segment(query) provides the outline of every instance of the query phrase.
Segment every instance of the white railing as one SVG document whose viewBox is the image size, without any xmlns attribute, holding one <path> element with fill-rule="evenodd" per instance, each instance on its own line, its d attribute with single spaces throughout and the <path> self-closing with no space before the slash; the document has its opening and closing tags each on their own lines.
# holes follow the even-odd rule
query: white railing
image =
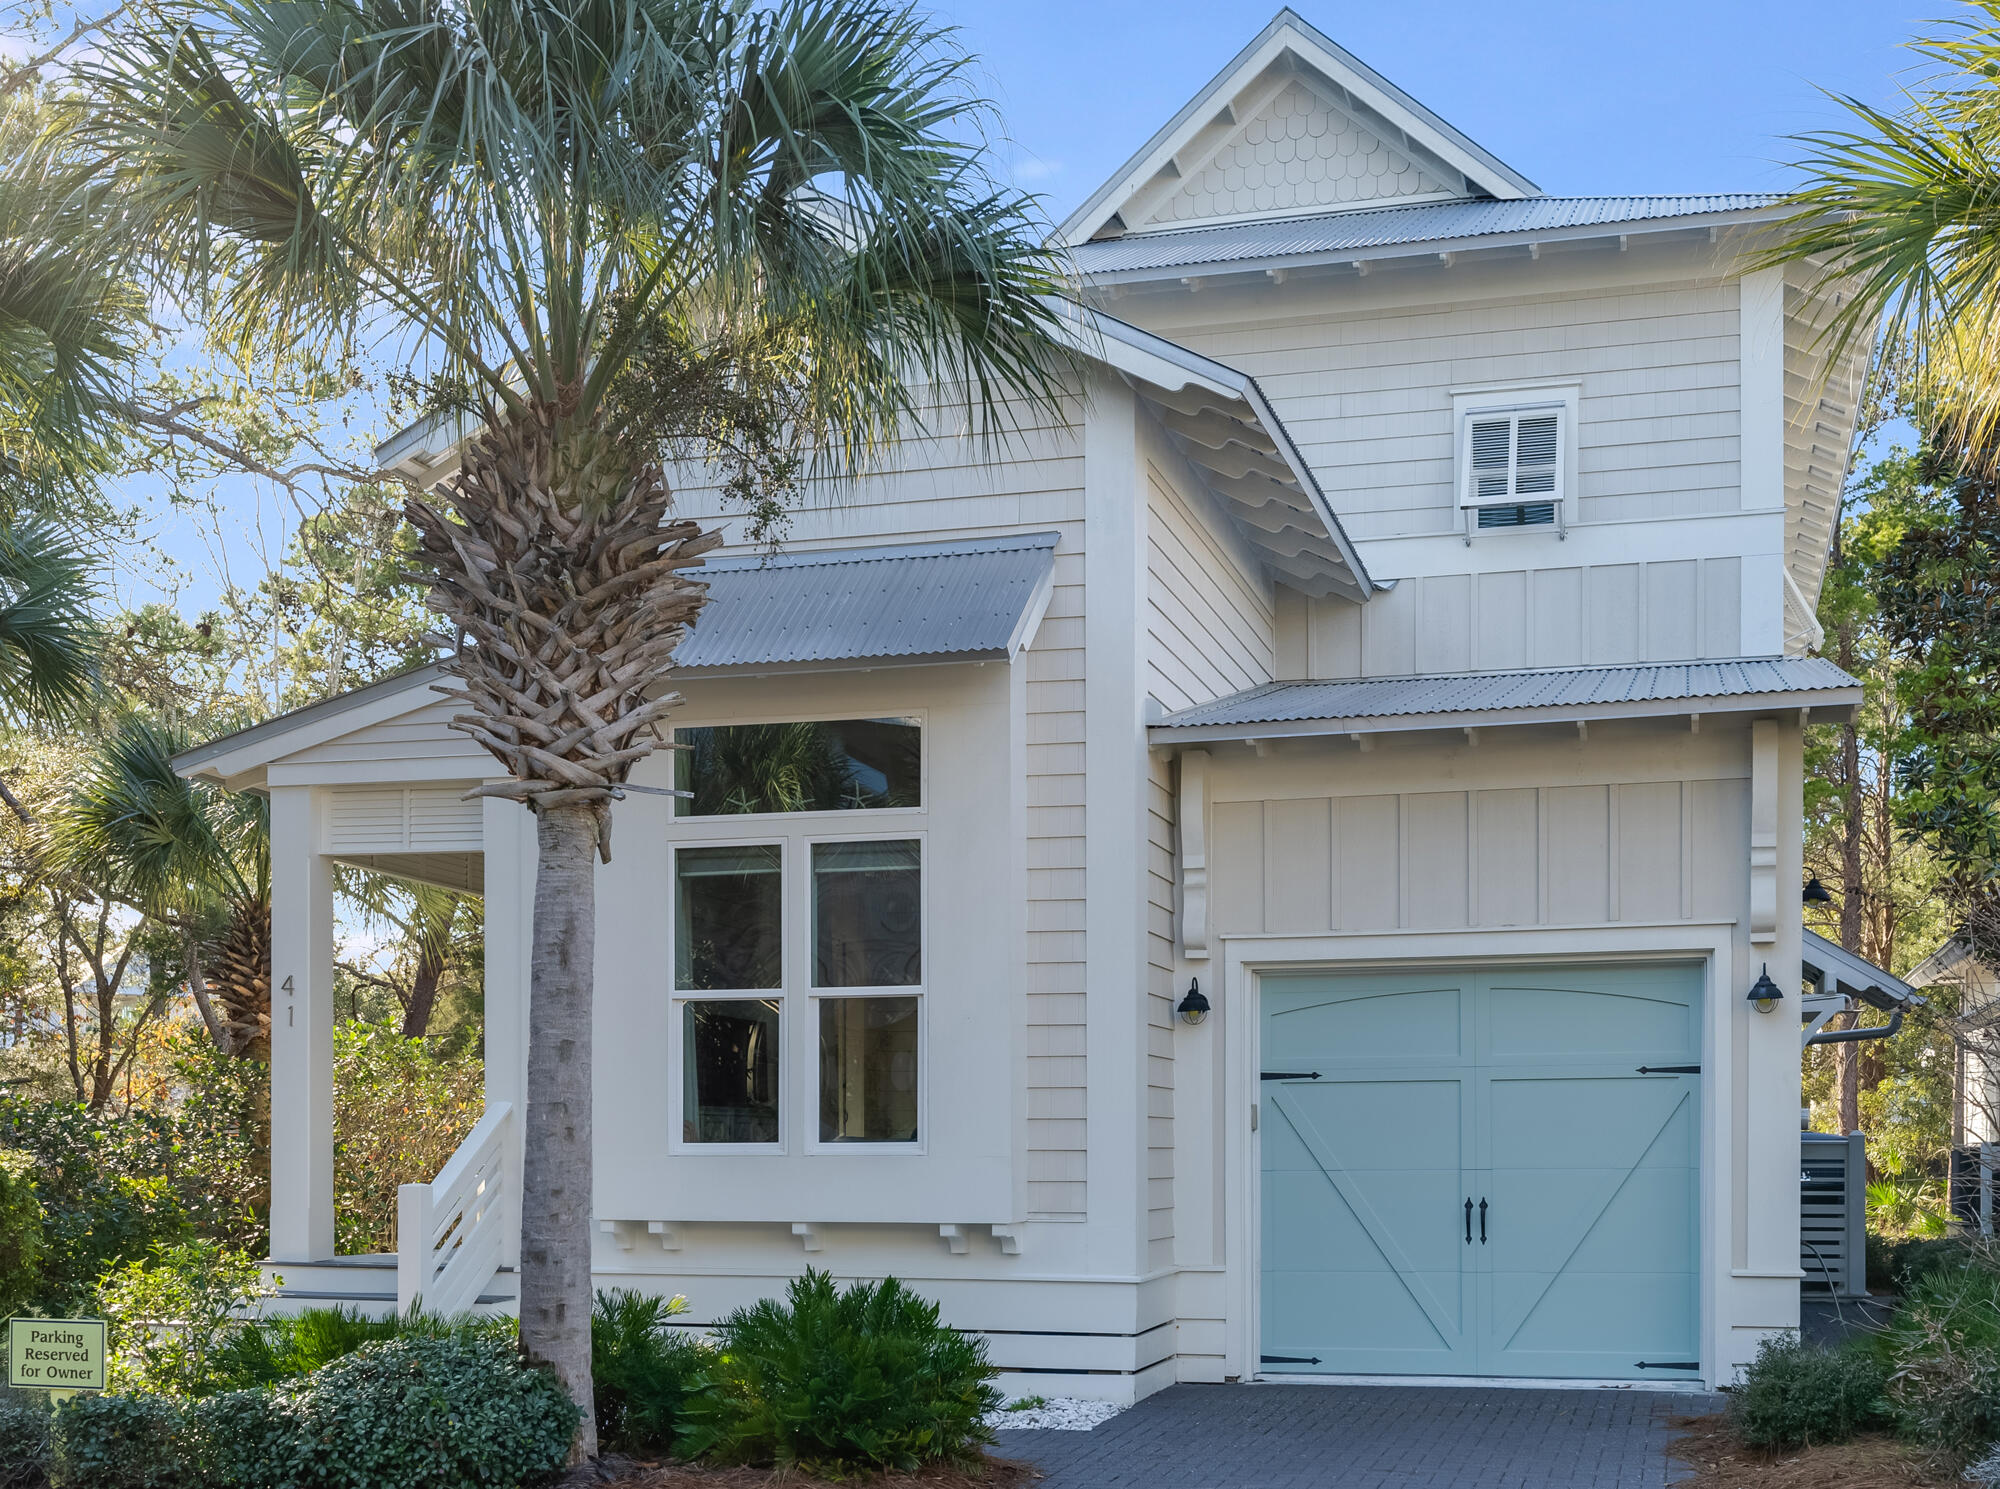
<svg viewBox="0 0 2000 1489">
<path fill-rule="evenodd" d="M 400 1185 L 398 1196 L 397 1258 L 397 1307 L 405 1313 L 419 1301 L 427 1314 L 452 1315 L 471 1309 L 501 1266 L 510 1174 L 512 1104 L 500 1101 L 489 1108 L 432 1183 Z"/>
</svg>

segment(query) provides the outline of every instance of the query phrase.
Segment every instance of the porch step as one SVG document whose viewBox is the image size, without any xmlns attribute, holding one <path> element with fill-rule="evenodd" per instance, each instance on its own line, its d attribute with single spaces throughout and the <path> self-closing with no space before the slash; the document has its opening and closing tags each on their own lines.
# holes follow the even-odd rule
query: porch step
<svg viewBox="0 0 2000 1489">
<path fill-rule="evenodd" d="M 267 1279 L 282 1279 L 267 1307 L 273 1312 L 292 1313 L 311 1307 L 345 1305 L 377 1318 L 396 1311 L 397 1298 L 395 1253 L 335 1257 L 305 1262 L 264 1262 L 261 1267 Z M 487 1314 L 514 1313 L 518 1299 L 518 1287 L 513 1268 L 502 1268 L 474 1302 L 473 1312 Z"/>
</svg>

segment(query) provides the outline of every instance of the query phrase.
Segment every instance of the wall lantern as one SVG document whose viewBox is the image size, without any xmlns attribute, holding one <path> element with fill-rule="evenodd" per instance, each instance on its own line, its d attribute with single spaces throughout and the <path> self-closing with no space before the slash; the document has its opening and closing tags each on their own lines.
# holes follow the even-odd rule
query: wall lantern
<svg viewBox="0 0 2000 1489">
<path fill-rule="evenodd" d="M 1782 998 L 1782 990 L 1768 977 L 1768 964 L 1766 964 L 1759 977 L 1748 993 L 1747 1000 L 1753 1004 L 1760 1013 L 1770 1013 Z"/>
<path fill-rule="evenodd" d="M 1804 887 L 1802 893 L 1802 903 L 1807 904 L 1829 904 L 1833 902 L 1833 896 L 1815 875 Z"/>
<path fill-rule="evenodd" d="M 1202 1024 L 1210 1009 L 1209 1001 L 1199 990 L 1198 979 L 1191 979 L 1190 986 L 1186 994 L 1177 1007 L 1177 1012 L 1182 1020 L 1190 1026 Z"/>
</svg>

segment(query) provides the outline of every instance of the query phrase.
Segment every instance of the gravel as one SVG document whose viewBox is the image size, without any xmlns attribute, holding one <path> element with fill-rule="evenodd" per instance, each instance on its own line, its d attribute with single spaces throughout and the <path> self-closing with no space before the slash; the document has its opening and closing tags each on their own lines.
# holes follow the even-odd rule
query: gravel
<svg viewBox="0 0 2000 1489">
<path fill-rule="evenodd" d="M 1003 1409 L 990 1413 L 985 1420 L 994 1430 L 1043 1430 L 1088 1431 L 1127 1409 L 1124 1405 L 1098 1400 L 1059 1397 L 1046 1399 L 1041 1405 L 1013 1410 Z"/>
</svg>

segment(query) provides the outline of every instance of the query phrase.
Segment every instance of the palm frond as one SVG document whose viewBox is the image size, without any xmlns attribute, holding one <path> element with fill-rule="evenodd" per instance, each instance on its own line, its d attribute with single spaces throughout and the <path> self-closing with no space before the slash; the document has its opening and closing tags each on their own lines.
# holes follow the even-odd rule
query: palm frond
<svg viewBox="0 0 2000 1489">
<path fill-rule="evenodd" d="M 52 521 L 40 519 L 0 526 L 0 718 L 18 726 L 31 720 L 65 718 L 93 700 L 97 689 L 98 634 L 89 606 L 96 593 L 90 579 L 91 562 Z"/>
</svg>

